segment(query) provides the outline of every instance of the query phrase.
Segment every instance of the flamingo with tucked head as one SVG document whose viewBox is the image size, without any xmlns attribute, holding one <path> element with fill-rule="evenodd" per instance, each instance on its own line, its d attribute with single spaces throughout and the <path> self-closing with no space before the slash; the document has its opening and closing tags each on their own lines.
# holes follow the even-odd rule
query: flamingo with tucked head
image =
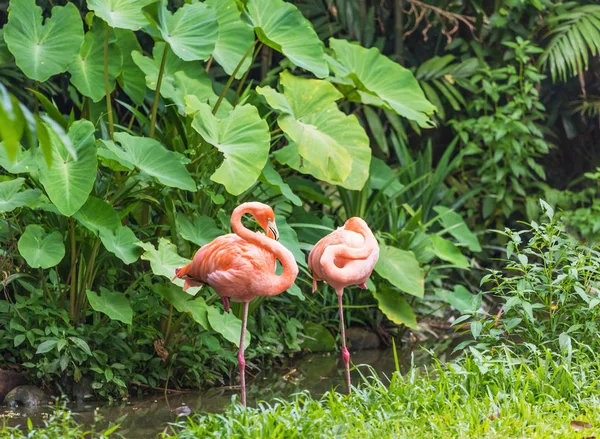
<svg viewBox="0 0 600 439">
<path fill-rule="evenodd" d="M 298 274 L 298 268 L 292 253 L 277 241 L 279 236 L 272 207 L 256 202 L 249 202 L 240 205 L 232 212 L 231 225 L 234 233 L 221 236 L 199 249 L 189 264 L 176 270 L 175 278 L 185 279 L 184 290 L 192 286 L 210 285 L 222 298 L 228 311 L 228 300 L 244 303 L 238 358 L 241 378 L 241 403 L 246 406 L 244 343 L 249 302 L 258 296 L 272 296 L 280 294 L 292 286 Z M 244 214 L 251 214 L 265 231 L 266 235 L 254 232 L 243 226 L 241 221 Z M 276 260 L 280 261 L 284 272 L 280 275 L 276 275 Z"/>
<path fill-rule="evenodd" d="M 379 246 L 372 232 L 365 221 L 357 216 L 347 220 L 343 227 L 336 230 L 323 238 L 314 246 L 309 255 L 308 264 L 313 276 L 313 293 L 317 287 L 317 281 L 326 281 L 336 292 L 338 299 L 342 344 L 342 356 L 345 366 L 347 384 L 349 393 L 351 392 L 349 367 L 350 355 L 346 347 L 342 297 L 344 288 L 357 284 L 360 288 L 366 289 L 366 283 L 374 268 L 379 256 Z"/>
</svg>

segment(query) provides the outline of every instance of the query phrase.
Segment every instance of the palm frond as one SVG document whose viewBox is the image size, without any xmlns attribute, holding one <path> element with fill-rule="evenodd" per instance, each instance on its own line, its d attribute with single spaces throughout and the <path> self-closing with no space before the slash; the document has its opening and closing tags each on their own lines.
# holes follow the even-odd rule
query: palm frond
<svg viewBox="0 0 600 439">
<path fill-rule="evenodd" d="M 539 65 L 544 69 L 550 70 L 553 81 L 558 77 L 563 81 L 584 71 L 588 68 L 590 54 L 595 57 L 600 51 L 600 5 L 584 5 L 561 11 L 556 15 L 549 18 L 547 22 L 550 27 L 547 37 L 551 38 L 539 60 Z"/>
</svg>

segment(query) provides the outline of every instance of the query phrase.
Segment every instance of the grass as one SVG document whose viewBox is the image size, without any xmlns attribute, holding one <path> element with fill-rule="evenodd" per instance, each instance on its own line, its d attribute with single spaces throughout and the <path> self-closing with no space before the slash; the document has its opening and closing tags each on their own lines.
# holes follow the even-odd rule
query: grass
<svg viewBox="0 0 600 439">
<path fill-rule="evenodd" d="M 245 409 L 238 404 L 231 405 L 221 414 L 196 415 L 170 426 L 159 437 L 163 439 L 213 438 L 378 438 L 549 438 L 582 438 L 597 437 L 600 433 L 600 358 L 588 350 L 580 349 L 567 356 L 533 348 L 527 359 L 515 356 L 509 348 L 504 347 L 492 353 L 473 352 L 470 356 L 448 364 L 437 362 L 425 372 L 413 368 L 406 376 L 395 372 L 389 382 L 376 378 L 367 378 L 350 396 L 331 391 L 318 400 L 305 393 L 298 394 L 288 401 L 282 400 L 260 403 L 257 407 Z M 108 435 L 86 435 L 67 414 L 55 416 L 45 429 L 30 429 L 24 437 L 17 428 L 0 431 L 0 439 L 25 437 L 36 438 L 59 438 L 108 437 Z"/>
<path fill-rule="evenodd" d="M 481 354 L 448 365 L 438 364 L 423 375 L 414 370 L 405 376 L 395 373 L 387 387 L 378 377 L 367 380 L 348 397 L 332 391 L 317 401 L 307 394 L 300 394 L 290 401 L 279 400 L 272 403 L 261 403 L 258 407 L 245 409 L 238 405 L 228 407 L 225 413 L 196 416 L 171 427 L 173 431 L 161 437 L 182 439 L 212 437 L 245 438 L 406 438 L 429 437 L 477 438 L 522 437 L 533 438 L 592 437 L 600 432 L 600 385 L 597 380 L 599 364 L 593 353 L 580 352 L 570 359 L 549 352 L 533 353 L 529 361 L 514 357 L 509 348 L 485 357 Z"/>
</svg>

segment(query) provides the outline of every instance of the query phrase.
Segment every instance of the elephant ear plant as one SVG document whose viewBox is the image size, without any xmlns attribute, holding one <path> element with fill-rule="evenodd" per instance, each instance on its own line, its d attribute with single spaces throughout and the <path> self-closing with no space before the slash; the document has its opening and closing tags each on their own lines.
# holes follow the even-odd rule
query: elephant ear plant
<svg viewBox="0 0 600 439">
<path fill-rule="evenodd" d="M 0 218 L 3 264 L 15 263 L 21 272 L 8 272 L 16 296 L 26 287 L 68 315 L 69 324 L 77 328 L 117 321 L 130 327 L 137 314 L 146 315 L 136 304 L 136 287 L 151 278 L 157 285 L 152 292 L 165 305 L 157 334 L 170 362 L 189 323 L 201 325 L 200 334 L 214 331 L 235 344 L 240 319 L 215 307 L 216 295 L 198 295 L 199 287 L 183 292 L 180 281 L 169 282 L 176 267 L 186 264 L 196 247 L 227 231 L 227 214 L 233 205 L 249 196 L 264 201 L 268 190 L 281 194 L 279 212 L 303 203 L 284 181 L 279 172 L 297 172 L 348 190 L 360 190 L 368 180 L 371 160 L 370 140 L 349 106 L 375 106 L 427 128 L 434 110 L 410 72 L 373 49 L 330 38 L 327 48 L 295 6 L 282 0 L 210 0 L 186 3 L 172 10 L 166 1 L 138 0 L 94 0 L 71 2 L 45 10 L 33 0 L 9 0 L 8 20 L 2 29 L 7 46 L 33 95 L 29 109 L 0 86 Z M 271 76 L 256 87 L 260 75 L 253 61 L 266 46 L 277 53 L 279 78 Z M 306 263 L 295 232 L 282 218 L 282 238 L 303 267 Z M 46 333 L 41 354 L 66 348 Z M 68 96 L 43 95 L 47 83 L 68 91 Z M 60 361 L 60 368 L 72 374 L 73 363 Z M 84 354 L 95 354 L 95 346 L 85 345 Z M 102 379 L 112 381 L 112 372 Z"/>
</svg>

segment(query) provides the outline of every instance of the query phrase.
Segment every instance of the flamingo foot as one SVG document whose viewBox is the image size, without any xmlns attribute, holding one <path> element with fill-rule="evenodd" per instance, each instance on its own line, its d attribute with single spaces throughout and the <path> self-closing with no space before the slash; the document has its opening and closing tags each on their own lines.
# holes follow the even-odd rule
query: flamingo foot
<svg viewBox="0 0 600 439">
<path fill-rule="evenodd" d="M 229 313 L 230 311 L 230 307 L 229 298 L 224 296 L 221 297 L 223 303 L 225 312 Z"/>
<path fill-rule="evenodd" d="M 360 288 L 364 290 L 368 289 L 366 283 L 367 282 L 362 282 L 364 283 L 358 284 L 359 288 Z"/>
</svg>

